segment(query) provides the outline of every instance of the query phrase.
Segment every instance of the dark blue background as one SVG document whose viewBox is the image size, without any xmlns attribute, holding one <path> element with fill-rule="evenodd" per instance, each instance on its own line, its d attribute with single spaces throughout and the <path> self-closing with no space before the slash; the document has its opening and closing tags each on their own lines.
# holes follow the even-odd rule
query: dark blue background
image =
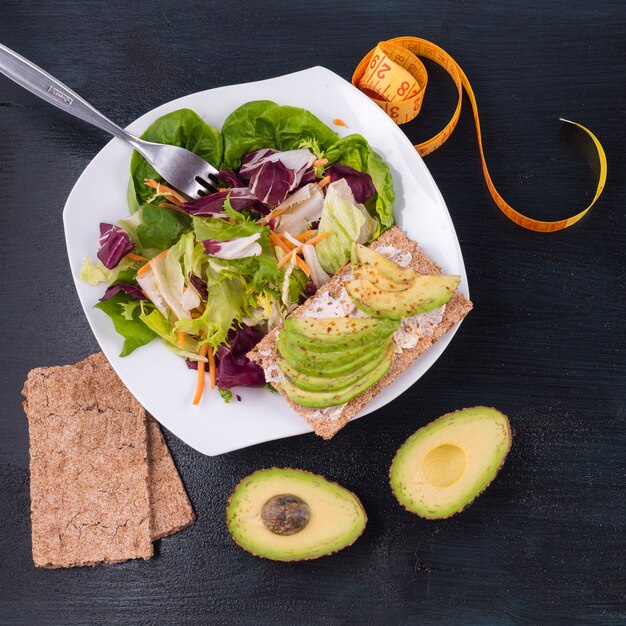
<svg viewBox="0 0 626 626">
<path fill-rule="evenodd" d="M 510 204 L 539 218 L 560 218 L 580 210 L 593 195 L 594 173 L 559 130 L 558 116 L 577 120 L 593 129 L 604 143 L 609 161 L 608 184 L 595 210 L 576 227 L 548 236 L 514 227 L 493 205 L 482 179 L 472 119 L 467 104 L 452 140 L 425 160 L 448 203 L 464 253 L 475 308 L 444 355 L 414 387 L 385 408 L 345 428 L 329 443 L 310 435 L 266 444 L 213 459 L 201 456 L 170 435 L 168 441 L 199 517 L 195 527 L 161 542 L 154 560 L 87 569 L 36 571 L 30 557 L 27 424 L 21 409 L 20 388 L 30 367 L 74 362 L 98 350 L 74 291 L 65 254 L 61 210 L 75 179 L 109 137 L 54 109 L 3 78 L 0 82 L 0 262 L 2 277 L 0 337 L 2 408 L 0 423 L 0 622 L 15 624 L 104 623 L 343 624 L 624 624 L 626 360 L 625 180 L 626 12 L 622 1 L 545 0 L 540 2 L 400 1 L 217 2 L 148 0 L 95 2 L 1 0 L 0 40 L 62 79 L 123 126 L 162 102 L 202 89 L 269 77 L 319 64 L 349 78 L 360 57 L 378 41 L 408 33 L 430 39 L 449 51 L 466 71 L 477 93 L 492 178 Z M 225 532 L 224 506 L 232 485 L 252 470 L 273 465 L 298 467 L 322 473 L 357 492 L 371 518 L 364 536 L 350 549 L 315 562 L 287 565 L 257 560 L 236 547 Z M 387 486 L 387 470 L 395 450 L 413 430 L 444 412 L 477 404 L 494 405 L 509 415 L 517 434 L 508 462 L 489 490 L 462 515 L 440 522 L 424 521 L 400 509 Z M 421 120 L 403 127 L 414 142 L 429 137 L 447 121 L 455 105 L 453 83 L 434 67 Z"/>
</svg>

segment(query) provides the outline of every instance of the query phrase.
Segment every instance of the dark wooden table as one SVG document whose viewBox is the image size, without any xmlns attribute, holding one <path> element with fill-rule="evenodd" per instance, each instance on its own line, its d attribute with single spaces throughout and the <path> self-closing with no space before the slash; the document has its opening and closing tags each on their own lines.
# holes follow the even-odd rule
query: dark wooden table
<svg viewBox="0 0 626 626">
<path fill-rule="evenodd" d="M 475 309 L 443 356 L 413 388 L 382 410 L 347 427 L 329 443 L 310 435 L 269 443 L 215 458 L 203 457 L 170 435 L 167 439 L 199 517 L 194 527 L 160 543 L 154 560 L 88 569 L 44 571 L 34 569 L 30 556 L 27 424 L 21 408 L 21 386 L 30 367 L 74 362 L 98 350 L 74 291 L 65 252 L 61 210 L 74 181 L 109 137 L 60 113 L 3 78 L 0 82 L 0 265 L 2 272 L 0 470 L 0 622 L 12 624 L 158 623 L 291 624 L 625 624 L 626 265 L 625 238 L 626 11 L 621 0 L 504 2 L 432 1 L 200 2 L 195 0 L 83 1 L 3 0 L 0 6 L 0 40 L 58 76 L 123 125 L 169 99 L 206 88 L 264 78 L 321 63 L 348 79 L 360 56 L 379 40 L 410 33 L 437 42 L 457 59 L 473 82 L 481 109 L 488 158 L 499 190 L 514 206 L 541 218 L 560 218 L 578 211 L 592 196 L 595 174 L 560 133 L 559 115 L 588 124 L 604 143 L 609 161 L 608 186 L 596 208 L 580 225 L 553 235 L 539 235 L 514 226 L 492 204 L 481 175 L 472 118 L 466 107 L 453 138 L 426 161 L 446 200 L 462 244 Z M 234 482 L 255 469 L 273 465 L 298 467 L 322 473 L 360 494 L 370 519 L 365 535 L 349 550 L 314 562 L 288 565 L 258 560 L 237 548 L 225 532 L 224 505 Z M 401 510 L 388 489 L 387 470 L 395 449 L 419 426 L 444 412 L 477 404 L 495 405 L 509 415 L 517 433 L 508 462 L 493 485 L 464 514 L 442 522 L 424 521 Z M 403 128 L 414 141 L 428 137 L 447 120 L 455 104 L 452 83 L 433 68 L 422 119 Z"/>
</svg>

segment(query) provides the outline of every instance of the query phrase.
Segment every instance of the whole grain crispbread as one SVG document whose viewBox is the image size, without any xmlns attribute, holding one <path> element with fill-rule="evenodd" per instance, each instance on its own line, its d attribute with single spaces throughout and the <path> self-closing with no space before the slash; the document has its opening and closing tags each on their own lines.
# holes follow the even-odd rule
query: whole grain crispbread
<svg viewBox="0 0 626 626">
<path fill-rule="evenodd" d="M 151 558 L 153 551 L 150 524 L 150 504 L 148 481 L 146 414 L 140 404 L 130 396 L 118 377 L 103 376 L 102 365 L 97 355 L 75 365 L 34 369 L 29 373 L 23 392 L 26 398 L 24 408 L 29 420 L 30 454 L 30 480 L 33 560 L 37 566 L 50 568 L 92 565 L 102 562 L 117 562 L 135 558 Z"/>
<path fill-rule="evenodd" d="M 33 558 L 36 565 L 43 567 L 67 567 L 150 557 L 152 553 L 151 541 L 170 535 L 191 525 L 195 520 L 194 512 L 157 422 L 148 415 L 124 386 L 102 352 L 72 366 L 41 368 L 31 371 L 24 387 L 24 407 L 28 415 L 31 446 L 31 495 Z M 122 530 L 112 527 L 102 511 L 111 516 L 123 517 L 130 503 L 134 504 Z M 78 550 L 73 535 L 77 523 L 82 553 Z M 132 540 L 128 532 L 135 530 L 136 537 Z M 74 522 L 64 522 L 78 514 Z M 146 527 L 150 545 L 146 547 Z"/>
<path fill-rule="evenodd" d="M 148 415 L 147 419 L 148 439 L 148 482 L 151 510 L 151 531 L 152 539 L 156 540 L 171 535 L 192 525 L 195 521 L 196 517 L 179 474 L 176 468 L 159 426 L 155 419 Z"/>
<path fill-rule="evenodd" d="M 320 417 L 315 410 L 298 405 L 289 400 L 283 392 L 278 390 L 292 407 L 297 412 L 310 424 L 316 434 L 325 439 L 330 439 L 400 374 L 408 368 L 415 360 L 469 313 L 473 305 L 463 294 L 456 292 L 446 305 L 442 320 L 429 336 L 421 338 L 415 347 L 404 350 L 394 356 L 390 369 L 380 381 L 363 393 L 349 401 L 338 418 Z M 411 260 L 408 266 L 422 274 L 441 274 L 441 269 L 424 252 L 397 227 L 393 227 L 370 245 L 374 250 L 386 246 L 392 246 L 400 252 L 410 252 Z M 331 281 L 319 289 L 316 294 L 291 313 L 290 317 L 298 317 L 320 305 L 320 300 L 327 295 L 338 297 L 343 288 L 343 279 L 351 270 L 349 265 L 334 276 Z M 271 332 L 248 354 L 249 358 L 263 367 L 270 367 L 276 360 L 278 356 L 275 343 L 282 325 Z"/>
</svg>

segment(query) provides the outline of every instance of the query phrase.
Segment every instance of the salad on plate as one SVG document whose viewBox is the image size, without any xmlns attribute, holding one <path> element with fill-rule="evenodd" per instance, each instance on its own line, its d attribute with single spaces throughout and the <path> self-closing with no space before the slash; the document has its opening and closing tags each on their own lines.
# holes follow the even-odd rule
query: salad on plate
<svg viewBox="0 0 626 626">
<path fill-rule="evenodd" d="M 253 101 L 240 106 L 225 121 L 221 131 L 209 126 L 191 109 L 179 109 L 157 119 L 141 136 L 147 140 L 182 146 L 196 153 L 220 170 L 219 190 L 193 201 L 171 188 L 138 153 L 132 153 L 128 194 L 129 216 L 113 224 L 101 223 L 97 260 L 85 259 L 80 276 L 91 285 L 107 284 L 96 307 L 109 316 L 123 340 L 122 357 L 158 338 L 198 374 L 194 404 L 200 403 L 208 373 L 208 388 L 217 388 L 227 402 L 233 398 L 232 388 L 267 385 L 263 369 L 246 356 L 263 338 L 347 264 L 355 244 L 370 243 L 394 224 L 392 208 L 395 197 L 390 169 L 362 136 L 355 133 L 342 138 L 307 110 L 266 101 Z"/>
</svg>

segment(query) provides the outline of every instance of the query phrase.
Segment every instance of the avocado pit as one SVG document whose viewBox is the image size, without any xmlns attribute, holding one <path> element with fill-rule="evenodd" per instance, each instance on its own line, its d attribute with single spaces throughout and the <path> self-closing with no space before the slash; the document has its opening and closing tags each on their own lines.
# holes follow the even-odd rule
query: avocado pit
<svg viewBox="0 0 626 626">
<path fill-rule="evenodd" d="M 275 534 L 284 536 L 289 535 L 293 535 L 303 530 L 309 522 L 310 518 L 310 509 L 307 503 L 299 497 L 292 494 L 282 494 L 273 497 L 268 500 L 263 507 L 261 517 L 263 523 L 268 530 Z"/>
<path fill-rule="evenodd" d="M 455 483 L 461 478 L 465 471 L 467 466 L 467 460 L 465 452 L 459 446 L 448 444 L 442 444 L 432 449 L 425 455 L 422 466 L 423 475 L 427 482 L 436 487 L 447 487 Z"/>
</svg>

